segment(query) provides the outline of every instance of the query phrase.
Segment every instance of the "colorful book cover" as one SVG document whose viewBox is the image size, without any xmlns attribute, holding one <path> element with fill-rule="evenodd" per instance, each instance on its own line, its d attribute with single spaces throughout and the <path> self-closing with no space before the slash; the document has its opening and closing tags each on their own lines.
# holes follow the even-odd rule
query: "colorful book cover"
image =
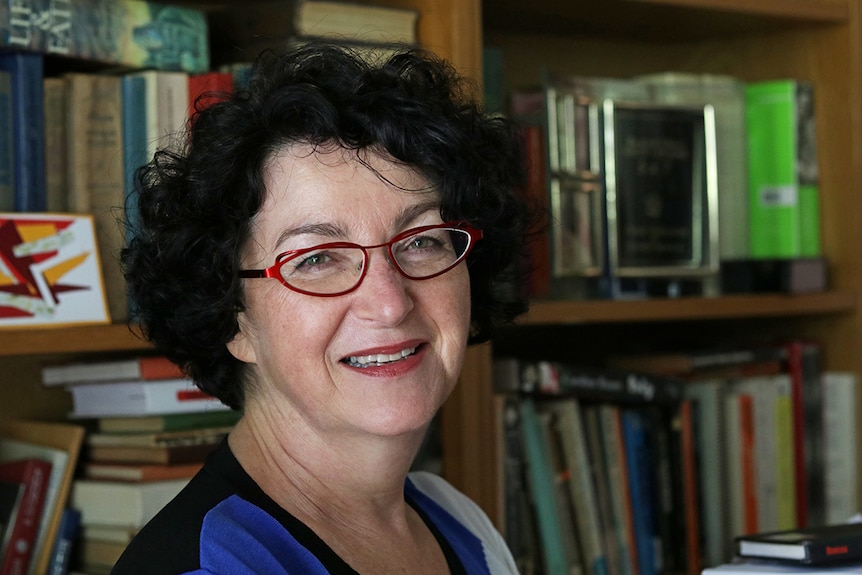
<svg viewBox="0 0 862 575">
<path fill-rule="evenodd" d="M 47 198 L 46 192 L 44 136 L 44 64 L 42 55 L 20 52 L 0 52 L 0 71 L 6 71 L 10 76 L 11 94 L 12 158 L 14 162 L 12 185 L 14 192 L 14 210 L 21 212 L 36 212 L 45 210 Z"/>
<path fill-rule="evenodd" d="M 814 108 L 814 90 L 812 84 L 793 80 L 777 81 L 749 84 L 746 88 L 746 126 L 748 137 L 748 177 L 751 256 L 757 258 L 815 256 L 821 255 L 819 179 Z"/>
<path fill-rule="evenodd" d="M 101 324 L 109 321 L 92 216 L 44 213 L 0 213 L 0 328 L 40 327 L 76 324 Z"/>
<path fill-rule="evenodd" d="M 46 53 L 138 68 L 151 68 L 202 72 L 209 69 L 208 27 L 205 14 L 199 10 L 138 0 L 1 0 L 0 5 L 0 45 L 17 50 Z"/>
</svg>

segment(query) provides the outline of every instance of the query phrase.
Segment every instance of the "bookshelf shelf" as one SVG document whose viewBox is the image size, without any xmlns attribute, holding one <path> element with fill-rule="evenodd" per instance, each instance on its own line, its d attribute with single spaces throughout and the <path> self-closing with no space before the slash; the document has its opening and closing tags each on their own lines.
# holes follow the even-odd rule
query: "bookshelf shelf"
<svg viewBox="0 0 862 575">
<path fill-rule="evenodd" d="M 52 353 L 104 353 L 118 351 L 137 351 L 150 349 L 150 345 L 141 337 L 139 332 L 124 324 L 105 325 L 11 330 L 0 330 L 0 357 L 6 357 Z"/>
<path fill-rule="evenodd" d="M 527 3 L 517 0 L 484 0 L 483 18 L 486 30 L 526 33 L 559 34 L 582 33 L 623 36 L 630 38 L 653 38 L 663 41 L 758 33 L 804 26 L 838 24 L 846 23 L 849 18 L 849 8 L 846 2 L 834 0 L 607 0 L 600 2 L 549 0 L 538 3 Z"/>
<path fill-rule="evenodd" d="M 826 292 L 808 295 L 763 295 L 729 296 L 717 298 L 702 298 L 658 299 L 622 301 L 537 301 L 532 303 L 530 311 L 518 322 L 523 325 L 595 324 L 654 321 L 675 321 L 764 317 L 782 317 L 850 313 L 855 309 L 854 295 L 848 292 Z"/>
</svg>

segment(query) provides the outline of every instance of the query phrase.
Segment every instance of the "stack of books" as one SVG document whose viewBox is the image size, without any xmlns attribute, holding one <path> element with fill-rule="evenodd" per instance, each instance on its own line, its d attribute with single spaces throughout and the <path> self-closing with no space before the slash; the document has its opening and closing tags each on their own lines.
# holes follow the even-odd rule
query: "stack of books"
<svg viewBox="0 0 862 575">
<path fill-rule="evenodd" d="M 181 490 L 201 467 L 206 456 L 224 439 L 238 419 L 238 414 L 195 387 L 192 381 L 174 364 L 163 356 L 139 356 L 123 359 L 46 365 L 42 369 L 43 384 L 47 386 L 62 386 L 70 393 L 73 405 L 70 418 L 86 421 L 89 432 L 85 435 L 79 471 L 72 484 L 70 507 L 80 512 L 81 531 L 75 552 L 81 568 L 89 572 L 109 571 L 136 532 Z"/>
</svg>

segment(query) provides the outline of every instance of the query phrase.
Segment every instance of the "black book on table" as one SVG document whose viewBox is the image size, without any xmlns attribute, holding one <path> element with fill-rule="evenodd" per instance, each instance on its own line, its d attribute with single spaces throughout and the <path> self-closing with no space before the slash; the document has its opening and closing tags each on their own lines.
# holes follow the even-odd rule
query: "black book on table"
<svg viewBox="0 0 862 575">
<path fill-rule="evenodd" d="M 735 539 L 737 556 L 744 558 L 772 559 L 807 565 L 825 565 L 838 564 L 853 561 L 862 561 L 862 523 L 848 523 L 761 533 L 740 536 Z"/>
</svg>

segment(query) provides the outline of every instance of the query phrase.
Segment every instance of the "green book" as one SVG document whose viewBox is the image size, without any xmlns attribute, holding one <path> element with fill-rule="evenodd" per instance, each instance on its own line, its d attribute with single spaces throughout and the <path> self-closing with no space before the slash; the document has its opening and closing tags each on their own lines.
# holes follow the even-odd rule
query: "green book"
<svg viewBox="0 0 862 575">
<path fill-rule="evenodd" d="M 808 257 L 821 255 L 820 234 L 820 206 L 813 87 L 811 83 L 795 80 L 780 80 L 749 84 L 746 88 L 746 122 L 748 145 L 748 173 L 750 240 L 751 256 L 757 258 L 784 257 Z"/>
</svg>

